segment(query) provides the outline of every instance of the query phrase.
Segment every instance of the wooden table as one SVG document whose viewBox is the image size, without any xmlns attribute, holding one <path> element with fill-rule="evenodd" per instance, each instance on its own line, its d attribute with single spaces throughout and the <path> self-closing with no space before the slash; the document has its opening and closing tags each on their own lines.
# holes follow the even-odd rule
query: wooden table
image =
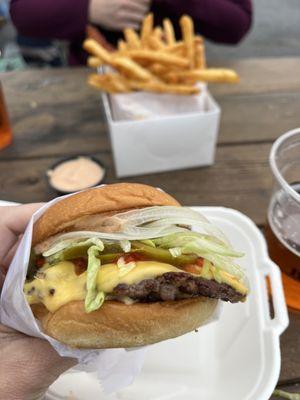
<svg viewBox="0 0 300 400">
<path fill-rule="evenodd" d="M 222 205 L 240 210 L 253 219 L 258 226 L 262 227 L 265 221 L 272 180 L 268 162 L 268 155 L 273 141 L 282 133 L 300 125 L 300 59 L 296 58 L 284 59 L 249 59 L 229 64 L 241 74 L 242 82 L 235 86 L 224 85 L 212 86 L 211 90 L 222 108 L 222 120 L 216 156 L 216 164 L 212 167 L 149 175 L 126 179 L 161 187 L 174 196 L 185 205 Z M 0 199 L 23 202 L 46 201 L 54 197 L 55 193 L 48 187 L 44 172 L 59 158 L 75 154 L 93 154 L 100 158 L 108 168 L 107 183 L 120 181 L 115 176 L 107 130 L 98 93 L 86 86 L 87 70 L 82 68 L 74 69 L 28 71 L 0 75 L 9 109 L 14 132 L 14 144 L 0 153 Z M 290 313 L 290 326 L 281 338 L 282 354 L 282 367 L 279 384 L 285 389 L 292 391 L 300 391 L 296 384 L 300 382 L 300 314 Z"/>
</svg>

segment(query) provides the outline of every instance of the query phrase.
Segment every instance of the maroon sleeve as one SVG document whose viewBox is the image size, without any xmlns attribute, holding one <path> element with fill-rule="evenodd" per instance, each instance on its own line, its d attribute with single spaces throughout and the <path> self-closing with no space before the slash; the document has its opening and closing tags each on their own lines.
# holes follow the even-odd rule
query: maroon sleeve
<svg viewBox="0 0 300 400">
<path fill-rule="evenodd" d="M 89 0 L 11 0 L 10 7 L 11 18 L 19 33 L 26 36 L 52 38 L 69 40 L 73 41 L 82 38 L 85 33 L 87 22 L 88 6 Z"/>
<path fill-rule="evenodd" d="M 190 15 L 193 19 L 195 24 L 195 28 L 197 32 L 214 41 L 224 43 L 236 44 L 241 40 L 250 28 L 252 20 L 252 9 L 251 0 L 153 0 L 152 9 L 156 17 L 156 23 L 160 24 L 163 18 L 169 17 L 174 24 L 176 32 L 179 33 L 178 20 L 182 14 Z"/>
</svg>

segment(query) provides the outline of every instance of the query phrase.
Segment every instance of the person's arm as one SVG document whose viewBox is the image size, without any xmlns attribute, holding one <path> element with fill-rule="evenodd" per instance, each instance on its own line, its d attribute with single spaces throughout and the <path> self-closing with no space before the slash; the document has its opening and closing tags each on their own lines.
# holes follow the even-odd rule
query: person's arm
<svg viewBox="0 0 300 400">
<path fill-rule="evenodd" d="M 5 326 L 0 323 L 0 351 L 1 357 L 0 380 L 0 399 L 13 400 L 19 399 L 26 400 L 35 400 L 44 398 L 43 395 L 47 389 L 61 374 L 76 364 L 76 360 L 60 356 L 48 342 L 39 338 L 31 337 Z M 32 214 L 42 206 L 42 204 L 29 204 L 20 206 L 0 207 L 0 294 L 7 271 L 20 239 Z"/>
<path fill-rule="evenodd" d="M 89 0 L 11 0 L 10 9 L 11 18 L 19 33 L 25 36 L 51 38 L 67 40 L 74 40 L 81 39 L 85 34 L 88 16 L 88 10 Z"/>
<path fill-rule="evenodd" d="M 153 0 L 152 9 L 155 15 L 156 23 L 160 25 L 163 18 L 170 18 L 175 25 L 175 29 L 179 34 L 178 20 L 182 14 L 190 15 L 193 19 L 197 33 L 201 34 L 214 41 L 223 43 L 236 44 L 243 38 L 250 28 L 252 20 L 252 9 L 251 0 L 162 0 Z"/>
</svg>

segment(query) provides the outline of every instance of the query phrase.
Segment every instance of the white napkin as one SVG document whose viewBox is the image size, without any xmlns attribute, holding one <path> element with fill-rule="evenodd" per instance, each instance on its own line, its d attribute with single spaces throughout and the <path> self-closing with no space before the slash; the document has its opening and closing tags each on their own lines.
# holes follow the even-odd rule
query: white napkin
<svg viewBox="0 0 300 400">
<path fill-rule="evenodd" d="M 126 94 L 113 94 L 109 96 L 112 112 L 113 120 L 117 121 L 128 120 L 137 120 L 161 118 L 162 117 L 183 114 L 205 112 L 207 108 L 206 101 L 206 84 L 199 84 L 200 93 L 196 95 L 181 95 L 163 94 L 143 92 L 134 92 Z"/>
<path fill-rule="evenodd" d="M 117 349 L 93 350 L 73 349 L 44 334 L 34 317 L 23 293 L 23 287 L 26 276 L 30 253 L 31 245 L 33 224 L 46 210 L 50 206 L 63 198 L 61 197 L 51 201 L 45 205 L 33 215 L 27 227 L 21 242 L 13 259 L 6 277 L 2 292 L 0 302 L 0 322 L 5 325 L 29 335 L 47 340 L 56 350 L 62 356 L 69 356 L 77 359 L 80 364 L 77 368 L 84 370 L 97 370 L 98 376 L 104 391 L 110 393 L 120 389 L 130 384 L 139 373 L 143 363 L 146 348 L 132 349 Z"/>
</svg>

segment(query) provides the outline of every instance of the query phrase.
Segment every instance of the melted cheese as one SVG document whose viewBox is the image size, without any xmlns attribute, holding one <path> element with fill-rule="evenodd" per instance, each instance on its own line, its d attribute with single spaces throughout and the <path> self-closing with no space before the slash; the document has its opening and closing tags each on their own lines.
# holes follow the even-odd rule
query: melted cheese
<svg viewBox="0 0 300 400">
<path fill-rule="evenodd" d="M 241 282 L 238 279 L 227 272 L 225 271 L 221 271 L 219 272 L 222 282 L 227 284 L 232 287 L 237 291 L 244 295 L 247 295 L 248 293 L 248 288 Z"/>
<path fill-rule="evenodd" d="M 84 300 L 86 293 L 86 272 L 78 276 L 76 275 L 73 262 L 62 262 L 45 270 L 44 267 L 40 275 L 44 274 L 42 278 L 37 278 L 30 282 L 25 284 L 24 289 L 29 304 L 43 303 L 49 311 L 53 312 L 68 302 L 78 300 Z"/>
<path fill-rule="evenodd" d="M 86 293 L 86 271 L 77 277 L 73 263 L 65 261 L 59 263 L 53 267 L 45 268 L 41 270 L 43 277 L 37 278 L 30 282 L 25 284 L 24 291 L 29 304 L 43 303 L 50 312 L 54 312 L 63 305 L 71 301 L 80 300 L 84 300 Z M 111 293 L 116 286 L 121 283 L 132 284 L 137 283 L 145 279 L 149 279 L 154 278 L 168 272 L 183 272 L 172 265 L 151 261 L 143 261 L 141 262 L 136 262 L 134 268 L 124 275 L 124 271 L 121 274 L 117 264 L 108 264 L 101 266 L 98 274 L 97 283 L 97 289 L 106 293 Z"/>
<path fill-rule="evenodd" d="M 53 267 L 45 266 L 41 269 L 40 277 L 36 277 L 33 281 L 24 284 L 24 291 L 29 304 L 43 303 L 50 312 L 53 312 L 68 302 L 79 300 L 84 300 L 86 295 L 86 271 L 80 275 L 76 275 L 73 262 L 65 261 L 59 263 Z M 97 290 L 106 293 L 111 293 L 116 286 L 122 283 L 130 285 L 134 284 L 146 279 L 151 279 L 169 272 L 181 272 L 183 271 L 169 264 L 152 261 L 141 261 L 135 263 L 134 268 L 130 269 L 124 275 L 124 270 L 121 271 L 119 267 L 115 263 L 103 265 L 99 270 L 97 281 Z M 226 272 L 220 271 L 218 275 L 219 280 L 229 285 L 242 294 L 247 294 L 248 290 L 239 280 Z M 202 277 L 206 279 L 214 279 L 216 274 L 215 268 L 210 263 L 210 268 Z"/>
<path fill-rule="evenodd" d="M 118 284 L 122 283 L 130 285 L 141 281 L 147 279 L 151 279 L 156 277 L 162 275 L 167 272 L 182 272 L 181 270 L 169 264 L 152 261 L 142 261 L 134 263 L 136 266 L 126 274 L 120 277 L 120 270 L 116 264 L 109 264 L 103 265 L 100 269 L 97 282 L 98 284 L 98 290 L 107 293 L 111 293 Z"/>
</svg>

